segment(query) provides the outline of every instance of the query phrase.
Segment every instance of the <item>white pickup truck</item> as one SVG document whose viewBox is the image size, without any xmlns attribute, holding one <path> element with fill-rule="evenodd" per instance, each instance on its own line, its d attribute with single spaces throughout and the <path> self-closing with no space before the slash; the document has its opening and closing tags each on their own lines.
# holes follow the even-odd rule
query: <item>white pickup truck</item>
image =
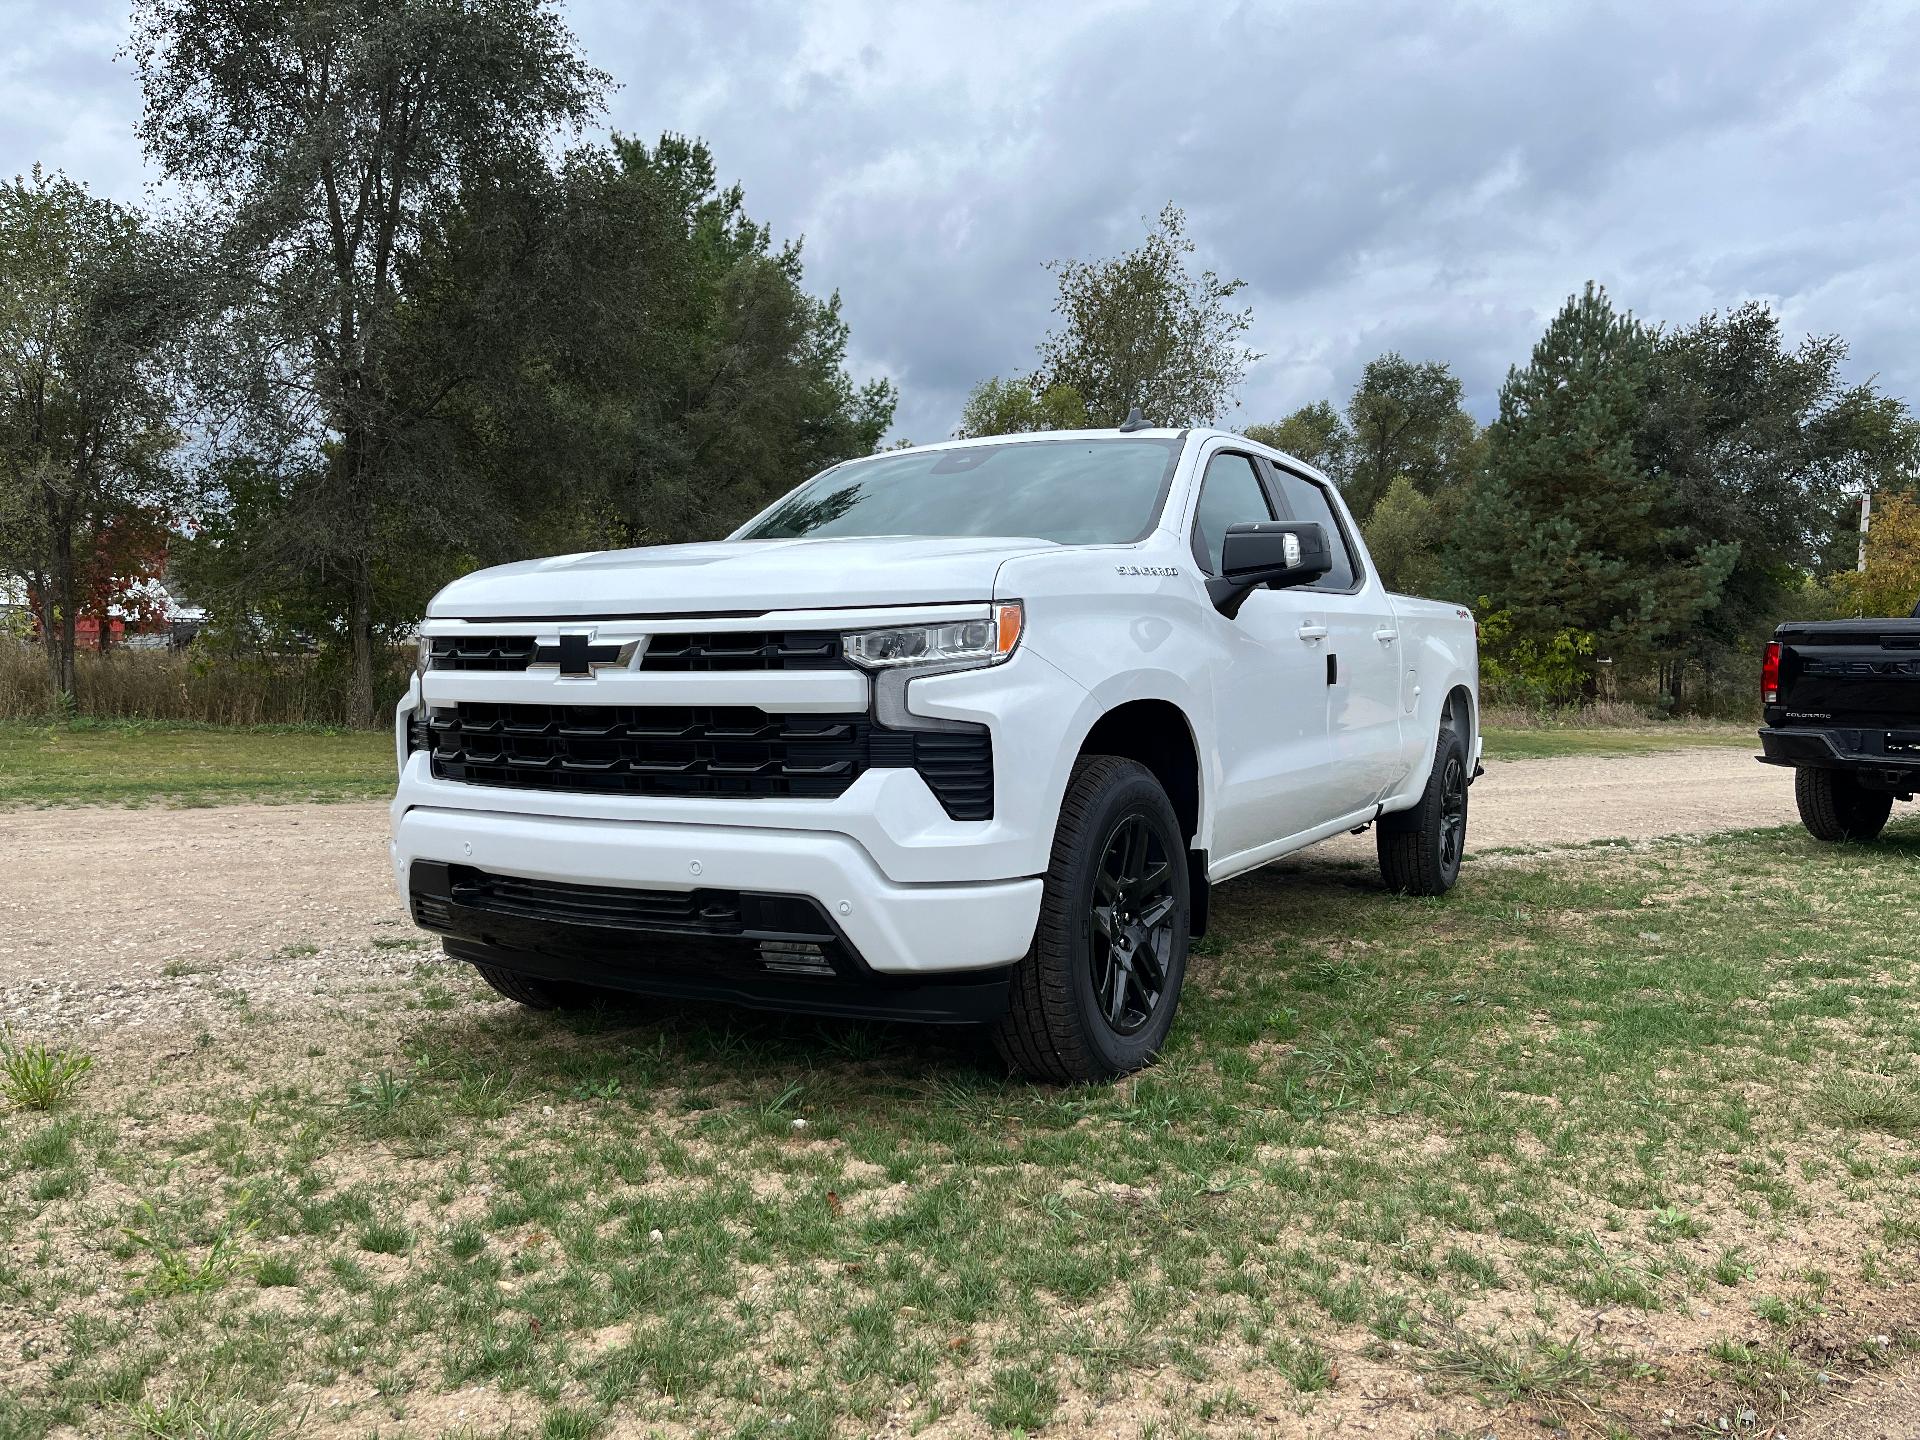
<svg viewBox="0 0 1920 1440">
<path fill-rule="evenodd" d="M 1478 755 L 1476 626 L 1464 608 L 1386 593 L 1338 493 L 1309 466 L 1232 433 L 1128 427 L 935 444 L 846 462 L 815 476 L 723 541 L 558 557 L 479 571 L 442 590 L 421 627 L 419 671 L 398 711 L 392 864 L 413 916 L 504 995 L 536 1009 L 585 1003 L 608 991 L 721 999 L 796 1011 L 988 1024 L 1010 1064 L 1033 1077 L 1067 1083 L 1122 1074 L 1151 1060 L 1168 1033 L 1211 886 L 1324 839 L 1373 824 L 1386 883 L 1409 894 L 1442 894 L 1457 879 Z"/>
</svg>

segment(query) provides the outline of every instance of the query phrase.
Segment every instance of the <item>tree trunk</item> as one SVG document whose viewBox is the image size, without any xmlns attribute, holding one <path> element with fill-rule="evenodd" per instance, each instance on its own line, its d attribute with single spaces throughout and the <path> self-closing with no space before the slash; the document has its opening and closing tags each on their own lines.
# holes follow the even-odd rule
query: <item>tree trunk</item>
<svg viewBox="0 0 1920 1440">
<path fill-rule="evenodd" d="M 75 700 L 75 649 L 76 619 L 74 611 L 74 568 L 71 527 L 63 523 L 53 527 L 49 593 L 44 606 L 50 623 L 46 625 L 46 639 L 57 703 L 61 708 L 71 710 Z"/>
<path fill-rule="evenodd" d="M 349 621 L 351 652 L 351 670 L 348 702 L 350 723 L 370 723 L 374 718 L 373 645 L 372 620 L 372 573 L 371 556 L 364 550 L 353 559 Z"/>
</svg>

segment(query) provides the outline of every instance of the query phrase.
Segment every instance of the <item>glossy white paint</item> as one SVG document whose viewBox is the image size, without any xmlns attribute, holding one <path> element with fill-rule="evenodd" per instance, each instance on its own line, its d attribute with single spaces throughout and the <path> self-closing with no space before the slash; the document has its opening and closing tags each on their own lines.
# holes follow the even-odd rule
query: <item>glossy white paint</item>
<svg viewBox="0 0 1920 1440">
<path fill-rule="evenodd" d="M 913 771 L 870 771 L 836 799 L 618 797 L 501 789 L 434 780 L 423 756 L 405 754 L 406 721 L 419 704 L 458 699 L 530 703 L 752 705 L 774 712 L 864 709 L 872 683 L 863 673 L 824 671 L 649 674 L 632 667 L 565 679 L 550 673 L 430 672 L 416 682 L 398 715 L 401 776 L 393 807 L 397 880 L 414 858 L 476 863 L 511 874 L 661 888 L 694 888 L 684 868 L 691 853 L 716 857 L 701 883 L 804 893 L 855 909 L 847 929 L 875 969 L 917 971 L 1005 964 L 1029 943 L 1067 775 L 1094 725 L 1118 705 L 1149 699 L 1177 708 L 1192 735 L 1200 770 L 1200 817 L 1193 843 L 1218 881 L 1418 800 L 1448 697 L 1465 694 L 1472 755 L 1479 757 L 1473 618 L 1455 606 L 1387 594 L 1336 494 L 1333 501 L 1356 549 L 1362 579 L 1350 595 L 1311 590 L 1257 591 L 1231 620 L 1214 608 L 1189 543 L 1199 474 L 1219 449 L 1247 450 L 1324 484 L 1310 467 L 1232 434 L 1189 432 L 1156 528 L 1135 546 L 1062 546 L 1024 538 L 735 541 L 556 558 L 483 571 L 450 585 L 431 605 L 424 634 L 590 622 L 608 639 L 684 630 L 848 628 L 983 615 L 989 602 L 1022 600 L 1027 618 L 1019 650 L 1002 666 L 914 678 L 907 707 L 920 716 L 982 722 L 993 729 L 996 813 L 991 821 L 952 822 Z M 1337 657 L 1337 683 L 1327 684 L 1327 656 Z"/>
</svg>

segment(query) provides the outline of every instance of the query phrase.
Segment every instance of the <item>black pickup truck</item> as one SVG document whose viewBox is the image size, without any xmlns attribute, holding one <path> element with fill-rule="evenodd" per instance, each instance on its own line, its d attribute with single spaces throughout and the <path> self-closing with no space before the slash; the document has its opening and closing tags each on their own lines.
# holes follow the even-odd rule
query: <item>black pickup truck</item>
<svg viewBox="0 0 1920 1440">
<path fill-rule="evenodd" d="M 1916 604 L 1913 618 L 1782 624 L 1766 647 L 1762 672 L 1763 728 L 1759 731 L 1764 763 L 1795 767 L 1797 807 L 1808 832 L 1823 841 L 1872 840 L 1885 828 L 1895 798 L 1909 802 L 1920 789 L 1920 604 Z"/>
</svg>

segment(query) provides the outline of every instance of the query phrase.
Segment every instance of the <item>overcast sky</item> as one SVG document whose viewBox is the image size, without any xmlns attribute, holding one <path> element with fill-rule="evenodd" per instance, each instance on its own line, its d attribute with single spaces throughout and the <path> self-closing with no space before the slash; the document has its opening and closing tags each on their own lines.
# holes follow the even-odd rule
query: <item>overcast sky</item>
<svg viewBox="0 0 1920 1440">
<path fill-rule="evenodd" d="M 856 376 L 886 373 L 902 390 L 895 434 L 930 441 L 951 431 L 967 387 L 985 375 L 1024 371 L 1051 317 L 1050 257 L 1108 255 L 1137 242 L 1162 203 L 1182 204 L 1207 264 L 1247 281 L 1259 362 L 1227 424 L 1268 420 L 1314 398 L 1345 398 L 1366 359 L 1389 349 L 1453 364 L 1479 417 L 1491 417 L 1500 381 L 1567 294 L 1592 277 L 1646 319 L 1674 323 L 1754 297 L 1775 304 L 1793 332 L 1838 332 L 1852 344 L 1852 373 L 1914 401 L 1920 385 L 1920 6 L 1834 3 L 1624 4 L 983 4 L 573 0 L 566 13 L 589 58 L 617 78 L 608 125 L 647 137 L 669 128 L 708 138 L 724 178 L 743 181 L 751 214 L 805 240 L 809 285 L 843 292 Z M 126 27 L 121 0 L 70 0 L 58 8 L 0 0 L 0 172 L 55 165 L 113 195 L 137 198 L 146 176 L 133 134 L 139 96 L 128 66 L 113 59 Z"/>
</svg>

